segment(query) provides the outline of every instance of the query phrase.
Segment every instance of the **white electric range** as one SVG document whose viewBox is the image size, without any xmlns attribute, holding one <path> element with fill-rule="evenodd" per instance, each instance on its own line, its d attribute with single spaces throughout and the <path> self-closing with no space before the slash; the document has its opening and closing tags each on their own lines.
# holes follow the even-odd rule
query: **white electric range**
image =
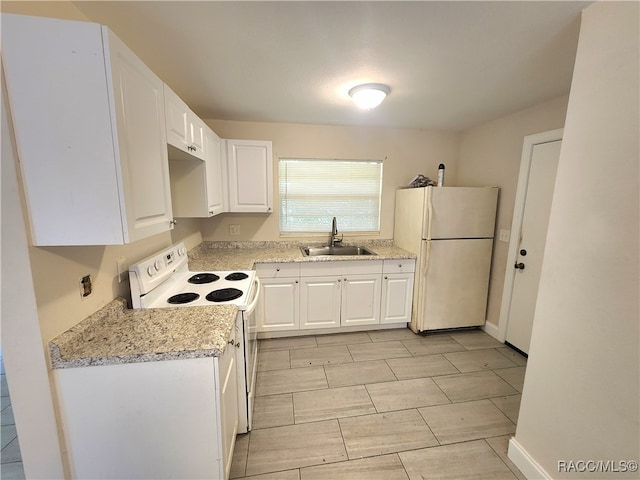
<svg viewBox="0 0 640 480">
<path fill-rule="evenodd" d="M 181 242 L 140 261 L 129 268 L 129 275 L 133 308 L 186 308 L 194 306 L 211 306 L 227 304 L 237 305 L 239 310 L 238 324 L 242 326 L 243 341 L 237 350 L 239 401 L 239 420 L 238 433 L 245 433 L 251 429 L 255 386 L 257 371 L 257 330 L 255 310 L 259 298 L 260 284 L 255 271 L 248 270 L 238 271 L 211 271 L 197 272 L 189 271 L 187 250 L 185 244 Z"/>
</svg>

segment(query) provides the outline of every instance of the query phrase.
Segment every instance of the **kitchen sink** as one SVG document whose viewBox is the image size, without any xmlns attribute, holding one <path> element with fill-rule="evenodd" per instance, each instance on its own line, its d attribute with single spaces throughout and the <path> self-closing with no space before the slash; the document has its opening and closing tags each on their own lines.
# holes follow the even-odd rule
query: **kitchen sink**
<svg viewBox="0 0 640 480">
<path fill-rule="evenodd" d="M 378 255 L 362 246 L 305 246 L 300 248 L 304 256 L 337 255 L 357 256 L 362 255 Z"/>
</svg>

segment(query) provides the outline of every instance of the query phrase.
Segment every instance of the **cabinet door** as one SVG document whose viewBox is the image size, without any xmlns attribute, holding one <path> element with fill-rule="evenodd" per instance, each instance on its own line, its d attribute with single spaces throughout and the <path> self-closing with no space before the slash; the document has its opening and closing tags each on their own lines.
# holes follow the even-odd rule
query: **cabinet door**
<svg viewBox="0 0 640 480">
<path fill-rule="evenodd" d="M 259 212 L 270 213 L 273 209 L 273 172 L 272 143 L 268 141 L 227 140 L 227 160 L 229 191 L 229 212 Z"/>
<path fill-rule="evenodd" d="M 190 153 L 200 159 L 205 159 L 206 157 L 205 135 L 208 128 L 193 112 L 189 111 L 188 119 L 189 123 L 190 144 L 189 147 Z"/>
<path fill-rule="evenodd" d="M 224 474 L 224 478 L 229 478 L 229 474 L 233 455 L 233 449 L 238 428 L 238 396 L 236 354 L 236 348 L 237 342 L 242 340 L 236 334 L 236 329 L 233 329 L 232 336 L 234 344 L 228 344 L 222 356 L 217 358 L 218 364 L 219 381 L 216 386 L 219 391 L 220 407 L 220 425 L 222 466 Z"/>
<path fill-rule="evenodd" d="M 340 326 L 341 276 L 326 276 L 324 277 L 302 277 L 300 281 L 301 288 L 300 297 L 300 329 L 326 328 L 336 328 Z"/>
<path fill-rule="evenodd" d="M 380 324 L 394 323 L 407 323 L 411 321 L 411 314 L 413 290 L 414 273 L 406 273 L 404 274 L 384 274 L 383 281 L 381 315 Z"/>
<path fill-rule="evenodd" d="M 299 278 L 261 278 L 261 292 L 259 313 L 258 320 L 258 332 L 290 330 L 298 330 L 300 326 L 299 321 Z"/>
<path fill-rule="evenodd" d="M 168 144 L 172 145 L 184 151 L 188 151 L 187 147 L 190 143 L 191 134 L 189 128 L 190 126 L 188 117 L 189 109 L 187 105 L 165 84 L 163 88 L 164 93 L 165 109 L 167 140 Z"/>
<path fill-rule="evenodd" d="M 116 165 L 121 185 L 121 207 L 125 221 L 124 230 L 125 243 L 130 243 L 172 229 L 173 225 L 164 108 L 163 82 L 122 42 L 104 26 L 105 51 L 109 54 L 108 68 L 111 78 L 109 89 L 117 133 L 116 149 L 119 160 Z"/>
<path fill-rule="evenodd" d="M 345 275 L 342 280 L 341 323 L 342 326 L 362 325 L 372 325 L 380 323 L 381 274 L 372 274 L 370 275 Z"/>
<path fill-rule="evenodd" d="M 205 156 L 207 202 L 208 204 L 208 216 L 216 215 L 225 211 L 225 205 L 223 193 L 223 175 L 221 151 L 221 139 L 208 127 L 205 131 Z"/>
</svg>

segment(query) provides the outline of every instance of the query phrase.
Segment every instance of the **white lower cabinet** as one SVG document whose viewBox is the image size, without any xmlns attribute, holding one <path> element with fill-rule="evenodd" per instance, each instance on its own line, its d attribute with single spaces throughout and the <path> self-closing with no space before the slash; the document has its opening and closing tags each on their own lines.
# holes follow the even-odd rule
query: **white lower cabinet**
<svg viewBox="0 0 640 480">
<path fill-rule="evenodd" d="M 258 264 L 256 270 L 262 284 L 261 301 L 258 317 L 258 332 L 268 337 L 269 332 L 278 332 L 278 336 L 285 336 L 288 332 L 299 335 L 304 331 L 351 331 L 377 325 L 401 325 L 410 322 L 412 303 L 415 260 L 411 259 L 394 260 L 372 260 Z"/>
<path fill-rule="evenodd" d="M 271 331 L 294 330 L 299 329 L 299 277 L 294 278 L 269 278 L 261 279 L 261 285 L 260 302 L 258 318 L 259 331 Z"/>
<path fill-rule="evenodd" d="M 259 332 L 264 332 L 290 330 L 299 330 L 299 281 L 300 269 L 298 263 L 285 263 L 283 264 L 260 264 L 256 265 L 256 271 L 261 283 L 261 289 L 257 311 L 257 323 Z"/>
<path fill-rule="evenodd" d="M 380 324 L 407 323 L 411 321 L 412 301 L 413 295 L 415 260 L 385 260 L 383 267 L 381 310 Z"/>
<path fill-rule="evenodd" d="M 414 276 L 413 272 L 405 274 L 384 274 L 383 281 L 380 324 L 405 322 L 409 323 L 411 319 L 412 299 Z"/>
<path fill-rule="evenodd" d="M 342 326 L 363 325 L 374 325 L 380 323 L 381 279 L 380 274 L 365 274 L 363 275 L 344 275 L 342 281 L 342 288 L 341 311 L 340 321 Z"/>
<path fill-rule="evenodd" d="M 195 478 L 228 479 L 238 423 L 235 347 L 228 345 L 222 357 L 186 359 L 88 367 L 55 369 L 54 375 L 72 478 L 130 479 L 135 478 L 171 479 L 191 479 Z"/>
<path fill-rule="evenodd" d="M 342 261 L 305 263 L 301 265 L 301 292 L 300 305 L 301 329 L 331 328 L 379 324 L 380 316 L 381 281 L 383 262 L 379 260 L 368 260 L 366 261 Z"/>
<path fill-rule="evenodd" d="M 306 329 L 329 328 L 336 328 L 340 326 L 341 299 L 341 275 L 332 275 L 334 276 L 310 277 L 301 277 L 300 312 L 300 329 Z"/>
</svg>

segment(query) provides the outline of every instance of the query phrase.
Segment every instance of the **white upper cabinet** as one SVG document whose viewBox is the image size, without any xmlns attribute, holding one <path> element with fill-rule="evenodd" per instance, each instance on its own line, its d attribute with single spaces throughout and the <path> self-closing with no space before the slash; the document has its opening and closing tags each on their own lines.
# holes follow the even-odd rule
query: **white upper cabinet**
<svg viewBox="0 0 640 480">
<path fill-rule="evenodd" d="M 213 216 L 225 211 L 224 192 L 223 188 L 225 175 L 222 167 L 221 148 L 221 139 L 209 128 L 205 126 L 204 135 L 204 143 L 207 154 L 204 161 L 183 153 L 179 157 L 174 156 L 176 150 L 170 150 L 170 158 L 169 162 L 171 183 L 171 192 L 174 216 L 179 217 L 200 217 L 204 218 Z"/>
<path fill-rule="evenodd" d="M 256 212 L 271 213 L 273 209 L 273 168 L 272 141 L 232 140 L 226 140 L 227 148 L 228 186 L 229 203 L 228 207 L 230 212 Z"/>
<path fill-rule="evenodd" d="M 208 127 L 190 110 L 186 103 L 165 84 L 164 90 L 167 142 L 181 151 L 194 156 L 200 159 L 204 160 L 206 155 L 205 146 L 205 131 Z"/>
<path fill-rule="evenodd" d="M 213 132 L 210 128 L 206 127 L 204 139 L 204 145 L 207 153 L 206 160 L 206 177 L 207 191 L 208 215 L 211 216 L 227 211 L 225 191 L 226 181 L 226 173 L 223 167 L 223 162 L 222 141 L 218 135 Z"/>
<path fill-rule="evenodd" d="M 172 229 L 173 223 L 169 179 L 163 86 L 162 81 L 111 32 L 98 24 L 18 15 L 2 14 L 3 64 L 34 245 L 104 245 L 129 243 Z"/>
</svg>

